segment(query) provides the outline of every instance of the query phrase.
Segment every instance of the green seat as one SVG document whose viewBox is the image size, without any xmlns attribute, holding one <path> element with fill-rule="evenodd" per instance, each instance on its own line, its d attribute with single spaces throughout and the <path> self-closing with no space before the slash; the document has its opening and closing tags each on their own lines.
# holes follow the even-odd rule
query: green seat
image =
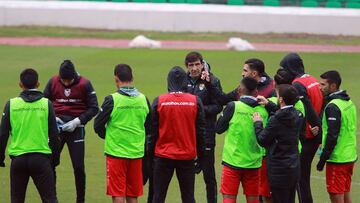
<svg viewBox="0 0 360 203">
<path fill-rule="evenodd" d="M 193 4 L 202 4 L 203 2 L 203 0 L 186 0 L 186 3 Z"/>
<path fill-rule="evenodd" d="M 169 0 L 169 3 L 185 3 L 185 0 Z"/>
<path fill-rule="evenodd" d="M 244 5 L 244 0 L 228 0 L 227 3 L 229 5 Z"/>
<path fill-rule="evenodd" d="M 346 3 L 346 6 L 344 7 L 349 8 L 360 8 L 360 3 L 356 2 L 350 2 Z"/>
<path fill-rule="evenodd" d="M 280 6 L 280 4 L 279 0 L 264 0 L 263 3 L 264 6 Z"/>
<path fill-rule="evenodd" d="M 150 0 L 151 2 L 156 3 L 166 3 L 168 1 L 166 0 Z"/>
<path fill-rule="evenodd" d="M 304 7 L 318 7 L 318 2 L 313 0 L 305 0 L 301 2 L 301 6 Z"/>
<path fill-rule="evenodd" d="M 342 6 L 341 2 L 337 1 L 329 0 L 331 1 L 326 2 L 325 7 L 330 8 L 341 8 Z"/>
</svg>

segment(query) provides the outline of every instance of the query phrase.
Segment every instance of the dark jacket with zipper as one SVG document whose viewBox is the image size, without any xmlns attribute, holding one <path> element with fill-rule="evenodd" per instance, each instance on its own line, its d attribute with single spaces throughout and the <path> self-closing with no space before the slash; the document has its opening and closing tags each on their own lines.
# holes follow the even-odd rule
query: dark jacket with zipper
<svg viewBox="0 0 360 203">
<path fill-rule="evenodd" d="M 52 104 L 49 99 L 48 106 L 48 126 L 49 146 L 52 152 L 52 165 L 56 167 L 59 163 L 59 142 L 58 131 L 56 123 L 55 114 Z M 0 164 L 4 165 L 5 151 L 8 139 L 10 135 L 11 128 L 10 119 L 10 101 L 8 101 L 5 106 L 1 123 L 0 138 Z M 39 100 L 45 96 L 39 91 L 37 90 L 26 90 L 20 93 L 20 97 L 26 102 L 34 102 Z"/>
<path fill-rule="evenodd" d="M 262 122 L 258 121 L 254 123 L 255 131 L 258 142 L 261 146 L 266 148 L 266 159 L 268 180 L 271 187 L 282 188 L 288 187 L 290 184 L 294 184 L 299 180 L 300 174 L 300 160 L 298 148 L 299 134 L 302 128 L 303 119 L 302 114 L 293 107 L 288 107 L 277 111 L 274 115 L 270 117 L 265 128 L 263 128 Z"/>
<path fill-rule="evenodd" d="M 215 133 L 216 135 L 215 129 L 217 114 L 222 111 L 222 105 L 217 101 L 216 96 L 209 91 L 205 81 L 200 79 L 193 80 L 188 73 L 187 82 L 187 87 L 185 92 L 195 95 L 201 100 L 203 107 L 205 115 L 205 143 L 206 147 L 214 148 L 215 144 Z M 212 80 L 212 85 L 222 91 L 221 85 L 219 80 L 215 76 L 211 74 Z"/>
</svg>

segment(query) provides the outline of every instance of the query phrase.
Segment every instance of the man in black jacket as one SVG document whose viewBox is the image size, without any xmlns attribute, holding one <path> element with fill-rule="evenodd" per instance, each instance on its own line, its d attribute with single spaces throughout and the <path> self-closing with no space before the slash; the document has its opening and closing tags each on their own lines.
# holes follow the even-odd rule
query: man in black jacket
<svg viewBox="0 0 360 203">
<path fill-rule="evenodd" d="M 38 80 L 38 75 L 36 71 L 32 69 L 25 69 L 20 76 L 20 86 L 23 90 L 20 96 L 9 100 L 4 109 L 1 125 L 0 138 L 0 167 L 5 167 L 4 159 L 7 142 L 10 136 L 9 148 L 8 150 L 11 160 L 10 174 L 11 186 L 11 202 L 18 203 L 25 202 L 25 196 L 29 178 L 31 176 L 41 197 L 42 202 L 53 203 L 57 203 L 54 178 L 54 173 L 53 169 L 59 164 L 59 156 L 58 147 L 59 143 L 55 115 L 53 107 L 50 101 L 45 98 L 41 92 L 37 90 L 39 85 Z"/>
<path fill-rule="evenodd" d="M 298 147 L 299 135 L 303 121 L 302 114 L 294 108 L 294 105 L 297 101 L 298 94 L 295 88 L 290 85 L 279 85 L 279 95 L 278 99 L 280 104 L 281 109 L 276 112 L 274 116 L 271 116 L 264 130 L 260 114 L 255 112 L 253 117 L 256 137 L 260 145 L 266 148 L 267 153 L 266 157 L 267 171 L 268 178 L 272 195 L 272 201 L 275 203 L 295 203 L 295 189 L 300 176 L 300 163 Z"/>
<path fill-rule="evenodd" d="M 64 60 L 64 62 L 60 65 L 59 74 L 52 77 L 47 84 L 44 91 L 44 96 L 47 98 L 53 103 L 57 122 L 61 129 L 60 138 L 61 139 L 60 148 L 61 152 L 66 142 L 72 162 L 74 172 L 77 195 L 77 202 L 80 203 L 85 201 L 85 166 L 84 162 L 85 144 L 84 145 L 85 130 L 84 125 L 96 115 L 98 111 L 98 104 L 96 94 L 90 81 L 77 73 L 73 64 L 70 60 Z"/>
<path fill-rule="evenodd" d="M 292 84 L 297 90 L 299 94 L 300 100 L 304 103 L 307 124 L 305 138 L 301 140 L 302 144 L 302 149 L 300 157 L 301 167 L 300 192 L 301 199 L 305 203 L 311 203 L 313 202 L 312 198 L 310 182 L 311 167 L 312 161 L 314 157 L 320 143 L 321 143 L 322 133 L 320 117 L 321 110 L 323 101 L 323 97 L 320 89 L 320 85 L 318 81 L 312 76 L 308 74 L 305 74 L 303 61 L 300 56 L 296 53 L 289 53 L 284 57 L 280 63 L 281 69 L 282 69 L 290 73 L 292 77 Z"/>
<path fill-rule="evenodd" d="M 185 64 L 187 68 L 188 72 L 187 79 L 187 88 L 186 92 L 198 96 L 201 100 L 203 104 L 205 113 L 205 123 L 206 127 L 205 134 L 205 143 L 206 147 L 204 157 L 200 161 L 200 166 L 203 173 L 205 184 L 206 184 L 207 198 L 208 203 L 212 203 L 217 202 L 217 187 L 214 163 L 215 163 L 214 149 L 215 147 L 215 126 L 217 115 L 222 110 L 222 106 L 217 101 L 215 95 L 208 90 L 206 86 L 206 82 L 202 76 L 204 72 L 208 73 L 209 71 L 207 67 L 208 65 L 203 59 L 202 55 L 197 52 L 190 52 L 185 59 Z M 222 90 L 220 82 L 215 76 L 211 74 L 212 80 L 211 82 L 214 87 Z"/>
</svg>

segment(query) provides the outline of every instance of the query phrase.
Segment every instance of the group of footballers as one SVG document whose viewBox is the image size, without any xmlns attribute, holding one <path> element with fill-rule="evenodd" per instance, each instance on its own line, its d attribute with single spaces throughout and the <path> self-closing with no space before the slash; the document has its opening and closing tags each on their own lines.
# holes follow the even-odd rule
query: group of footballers
<svg viewBox="0 0 360 203">
<path fill-rule="evenodd" d="M 10 137 L 8 153 L 11 159 L 10 177 L 11 183 L 11 203 L 24 202 L 29 176 L 33 179 L 43 202 L 57 202 L 55 169 L 59 162 L 60 153 L 66 142 L 73 165 L 77 197 L 76 202 L 85 202 L 84 125 L 95 116 L 94 130 L 104 141 L 106 168 L 107 195 L 111 196 L 114 203 L 136 203 L 143 194 L 143 185 L 149 184 L 148 203 L 165 203 L 168 186 L 175 170 L 183 203 L 195 203 L 194 191 L 195 174 L 202 171 L 206 189 L 207 203 L 217 202 L 218 192 L 215 169 L 215 135 L 224 133 L 225 139 L 223 148 L 220 190 L 224 203 L 236 202 L 240 182 L 248 203 L 268 202 L 281 203 L 294 203 L 296 191 L 300 203 L 313 203 L 310 184 L 311 165 L 316 152 L 321 149 L 317 170 L 322 171 L 326 164 L 326 187 L 332 203 L 352 203 L 350 195 L 351 179 L 356 159 L 356 135 L 357 121 L 356 108 L 346 91 L 340 89 L 341 79 L 339 72 L 334 70 L 328 71 L 320 75 L 320 82 L 312 76 L 305 73 L 303 61 L 297 53 L 289 53 L 283 58 L 273 80 L 266 74 L 264 62 L 256 58 L 249 59 L 244 62 L 240 84 L 228 93 L 224 93 L 219 80 L 211 71 L 211 67 L 198 52 L 189 52 L 185 58 L 186 71 L 177 65 L 168 72 L 168 92 L 156 97 L 151 104 L 146 96 L 134 87 L 131 67 L 126 64 L 115 65 L 114 76 L 117 91 L 106 97 L 99 109 L 96 94 L 89 80 L 78 74 L 72 62 L 66 59 L 60 66 L 59 73 L 50 79 L 43 93 L 39 90 L 38 73 L 33 69 L 25 69 L 20 75 L 19 85 L 23 91 L 19 96 L 9 100 L 5 106 L 1 123 L 0 140 L 0 166 L 4 167 L 6 145 Z"/>
</svg>

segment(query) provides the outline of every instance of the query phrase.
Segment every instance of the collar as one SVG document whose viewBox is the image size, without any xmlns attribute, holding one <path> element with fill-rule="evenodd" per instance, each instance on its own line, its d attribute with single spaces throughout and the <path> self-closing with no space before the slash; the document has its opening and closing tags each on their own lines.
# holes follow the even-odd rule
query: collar
<svg viewBox="0 0 360 203">
<path fill-rule="evenodd" d="M 281 109 L 285 109 L 293 107 L 293 105 L 288 105 L 281 107 Z"/>
<path fill-rule="evenodd" d="M 245 96 L 241 96 L 240 99 L 248 98 L 253 100 L 256 101 L 258 100 L 255 98 L 255 97 L 247 95 L 243 95 Z"/>
<path fill-rule="evenodd" d="M 337 91 L 330 94 L 329 95 L 330 98 L 332 96 L 338 94 L 344 91 L 345 90 L 339 90 Z"/>
</svg>

